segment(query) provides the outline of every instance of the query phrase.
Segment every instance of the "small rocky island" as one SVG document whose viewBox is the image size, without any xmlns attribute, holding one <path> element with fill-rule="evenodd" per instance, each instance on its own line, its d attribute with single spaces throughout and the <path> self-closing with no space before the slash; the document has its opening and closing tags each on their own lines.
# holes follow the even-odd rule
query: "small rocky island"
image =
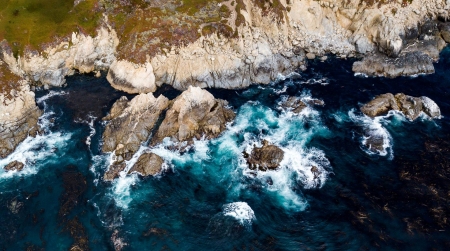
<svg viewBox="0 0 450 251">
<path fill-rule="evenodd" d="M 391 110 L 400 112 L 408 119 L 412 121 L 416 120 L 423 112 L 432 119 L 441 117 L 441 113 L 438 105 L 434 101 L 429 98 L 424 96 L 420 97 L 414 97 L 399 93 L 395 95 L 391 93 L 387 93 L 375 97 L 373 100 L 361 107 L 361 111 L 366 115 L 373 118 L 373 117 L 385 115 Z"/>
<path fill-rule="evenodd" d="M 253 170 L 266 171 L 271 170 L 275 170 L 279 168 L 280 164 L 284 157 L 284 152 L 278 147 L 269 143 L 269 142 L 263 139 L 262 147 L 256 147 L 255 145 L 250 154 L 244 151 L 243 154 L 250 169 Z"/>
</svg>

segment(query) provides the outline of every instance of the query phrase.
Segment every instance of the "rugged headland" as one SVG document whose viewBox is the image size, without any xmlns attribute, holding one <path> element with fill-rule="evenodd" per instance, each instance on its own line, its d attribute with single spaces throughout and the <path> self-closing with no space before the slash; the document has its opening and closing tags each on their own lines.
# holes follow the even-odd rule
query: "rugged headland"
<svg viewBox="0 0 450 251">
<path fill-rule="evenodd" d="M 441 0 L 401 0 L 395 1 L 343 0 L 231 0 L 227 1 L 191 0 L 129 0 L 119 1 L 105 0 L 63 1 L 55 6 L 51 1 L 34 0 L 30 1 L 8 1 L 0 13 L 0 101 L 1 157 L 6 156 L 29 134 L 35 133 L 40 112 L 35 103 L 32 90 L 37 86 L 46 88 L 65 85 L 65 77 L 76 72 L 85 73 L 107 71 L 107 79 L 114 88 L 131 93 L 149 95 L 164 83 L 184 92 L 190 87 L 235 89 L 248 87 L 252 83 L 266 84 L 281 77 L 306 68 L 308 59 L 322 58 L 329 54 L 342 58 L 356 58 L 353 68 L 354 72 L 372 76 L 396 77 L 434 72 L 433 62 L 439 60 L 439 53 L 450 40 L 450 25 L 445 21 L 449 18 L 450 2 Z M 136 101 L 121 100 L 115 108 L 133 115 L 133 104 L 139 105 L 139 109 L 157 102 L 153 96 L 142 96 Z M 106 151 L 136 151 L 136 146 L 113 142 L 113 136 L 106 141 Z M 136 126 L 141 126 L 139 118 L 110 115 L 111 125 L 119 125 L 128 119 L 134 120 Z M 146 127 L 135 135 L 140 141 L 150 133 Z M 170 102 L 159 100 L 157 111 L 166 109 Z M 179 123 L 182 109 L 176 110 L 178 98 L 172 105 Z M 179 133 L 167 136 L 180 138 L 183 133 L 183 125 L 179 125 Z M 144 117 L 155 123 L 159 112 Z M 38 3 L 42 5 L 38 10 L 31 8 Z M 219 106 L 226 106 L 220 101 L 216 101 Z M 213 132 L 221 131 L 214 126 Z"/>
</svg>

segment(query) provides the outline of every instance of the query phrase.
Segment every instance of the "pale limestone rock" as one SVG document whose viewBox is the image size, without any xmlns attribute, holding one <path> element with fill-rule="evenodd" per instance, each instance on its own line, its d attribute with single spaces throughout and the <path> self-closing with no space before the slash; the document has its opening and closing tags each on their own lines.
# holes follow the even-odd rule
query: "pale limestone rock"
<svg viewBox="0 0 450 251">
<path fill-rule="evenodd" d="M 73 33 L 71 39 L 71 43 L 63 42 L 56 46 L 47 48 L 42 54 L 30 54 L 16 59 L 4 49 L 2 57 L 12 71 L 19 76 L 23 76 L 31 81 L 38 82 L 45 86 L 61 86 L 65 84 L 65 76 L 72 75 L 77 70 L 81 73 L 88 73 L 97 70 L 107 70 L 115 59 L 114 53 L 119 42 L 115 31 L 110 28 L 101 27 L 97 32 L 97 36 L 93 38 L 83 34 Z"/>
<path fill-rule="evenodd" d="M 194 138 L 199 139 L 204 136 L 207 138 L 215 138 L 226 129 L 226 123 L 234 119 L 235 115 L 233 111 L 226 107 L 227 102 L 219 99 L 215 99 L 213 95 L 208 92 L 197 87 L 190 87 L 176 98 L 173 104 L 166 113 L 166 116 L 152 139 L 151 144 L 155 145 L 161 142 L 164 138 L 168 137 L 175 142 L 192 141 Z"/>
<path fill-rule="evenodd" d="M 37 122 L 39 117 L 42 115 L 42 111 L 37 106 L 35 100 L 35 94 L 31 91 L 27 82 L 22 80 L 19 89 L 15 91 L 15 95 L 10 99 L 0 92 L 0 158 L 3 158 L 13 152 L 17 145 L 30 135 L 32 136 L 36 134 L 39 129 Z"/>
<path fill-rule="evenodd" d="M 155 74 L 154 76 L 152 65 L 148 62 L 143 65 L 137 65 L 133 63 L 123 60 L 115 61 L 111 66 L 107 75 L 107 79 L 114 88 L 130 93 L 144 93 L 153 92 L 156 90 L 155 79 Z"/>
<path fill-rule="evenodd" d="M 103 134 L 103 144 L 102 148 L 103 152 L 114 152 L 117 157 L 118 162 L 125 160 L 129 160 L 143 142 L 147 140 L 153 127 L 159 118 L 161 112 L 167 108 L 169 104 L 169 100 L 162 95 L 156 98 L 150 93 L 146 94 L 141 94 L 135 97 L 129 102 L 127 98 L 123 97 L 114 104 L 109 115 L 103 119 L 109 121 Z"/>
</svg>

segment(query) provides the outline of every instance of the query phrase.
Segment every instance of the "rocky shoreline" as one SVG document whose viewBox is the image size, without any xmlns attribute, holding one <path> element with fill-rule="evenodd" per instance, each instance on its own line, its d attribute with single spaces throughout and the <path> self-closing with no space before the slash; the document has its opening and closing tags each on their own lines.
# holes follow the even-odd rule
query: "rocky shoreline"
<svg viewBox="0 0 450 251">
<path fill-rule="evenodd" d="M 255 4 L 253 0 L 241 0 L 234 4 L 230 1 L 219 1 L 220 6 L 225 5 L 230 13 L 223 21 L 234 31 L 234 35 L 225 36 L 223 32 L 202 33 L 198 38 L 183 44 L 165 43 L 162 49 L 153 52 L 144 45 L 139 49 L 146 60 L 138 60 L 133 53 L 127 54 L 125 48 L 136 48 L 136 39 L 124 40 L 109 12 L 113 7 L 104 5 L 103 17 L 95 37 L 78 31 L 56 43 L 51 43 L 38 50 L 25 50 L 23 55 L 14 55 L 10 41 L 3 40 L 0 45 L 0 64 L 24 82 L 14 89 L 15 97 L 23 98 L 4 99 L 11 92 L 2 91 L 2 111 L 14 110 L 13 117 L 0 117 L 2 146 L 1 156 L 7 156 L 28 134 L 35 135 L 37 120 L 41 113 L 34 102 L 32 88 L 37 85 L 46 88 L 65 85 L 65 77 L 76 72 L 83 73 L 108 71 L 107 79 L 114 88 L 130 93 L 143 94 L 151 93 L 164 84 L 168 84 L 181 91 L 190 90 L 190 87 L 236 89 L 248 87 L 252 83 L 266 84 L 296 71 L 306 69 L 308 59 L 331 54 L 341 58 L 357 57 L 362 59 L 354 63 L 352 71 L 370 76 L 394 77 L 434 73 L 433 63 L 439 59 L 439 53 L 450 40 L 450 25 L 443 21 L 448 19 L 450 6 L 446 1 L 434 0 L 386 3 L 374 5 L 362 0 L 341 1 L 285 0 L 272 0 L 268 6 Z M 227 112 L 219 117 L 212 115 L 219 124 L 213 124 L 211 128 L 181 118 L 182 123 L 195 123 L 198 128 L 186 131 L 182 124 L 176 132 L 162 131 L 166 123 L 181 123 L 174 118 L 183 113 L 181 109 L 173 108 L 156 134 L 152 144 L 166 136 L 183 140 L 189 140 L 208 130 L 214 135 L 223 130 L 223 122 L 230 120 L 231 113 Z M 104 151 L 115 151 L 119 159 L 126 159 L 136 150 L 136 144 L 106 142 Z M 168 100 L 152 116 L 148 129 L 137 120 L 136 125 L 142 127 L 141 135 L 135 135 L 140 143 L 146 138 L 161 112 L 167 108 Z M 147 38 L 150 28 L 134 35 Z M 110 125 L 120 124 L 122 117 L 112 118 Z M 224 101 L 218 101 L 212 106 L 225 107 Z M 8 82 L 8 78 L 2 74 L 0 83 Z M 111 141 L 114 135 L 104 136 L 105 141 Z M 168 8 L 163 4 L 157 8 Z M 173 107 L 177 107 L 175 100 Z"/>
</svg>

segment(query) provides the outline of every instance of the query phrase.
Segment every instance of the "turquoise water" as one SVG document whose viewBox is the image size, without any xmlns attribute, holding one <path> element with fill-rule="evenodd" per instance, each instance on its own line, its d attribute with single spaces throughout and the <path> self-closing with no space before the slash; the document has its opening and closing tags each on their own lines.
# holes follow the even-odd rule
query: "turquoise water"
<svg viewBox="0 0 450 251">
<path fill-rule="evenodd" d="M 164 171 L 155 177 L 124 176 L 111 183 L 101 180 L 111 157 L 100 152 L 102 130 L 105 125 L 101 120 L 107 113 L 114 101 L 125 94 L 112 89 L 104 78 L 89 76 L 72 76 L 67 79 L 68 87 L 37 92 L 37 103 L 45 112 L 40 122 L 45 131 L 44 135 L 28 139 L 9 157 L 0 161 L 0 167 L 16 159 L 27 163 L 23 172 L 0 172 L 0 250 L 67 250 L 75 242 L 90 250 L 114 250 L 113 239 L 126 243 L 122 250 L 423 250 L 431 249 L 444 250 L 449 248 L 449 188 L 450 168 L 448 161 L 449 141 L 449 80 L 450 53 L 444 50 L 435 75 L 393 79 L 355 77 L 351 71 L 351 62 L 331 59 L 323 63 L 313 61 L 306 72 L 266 86 L 253 86 L 244 90 L 208 90 L 217 97 L 228 100 L 238 117 L 218 139 L 197 141 L 184 153 L 168 150 L 169 140 L 150 150 L 144 144 L 139 151 L 151 150 L 165 159 Z M 423 117 L 412 123 L 395 112 L 373 121 L 359 113 L 360 106 L 375 96 L 387 92 L 430 97 L 441 107 L 443 118 L 433 121 Z M 264 138 L 286 151 L 279 171 L 255 172 L 247 168 L 241 153 L 261 143 Z M 305 100 L 316 98 L 325 101 L 325 106 L 311 106 L 298 115 L 282 109 L 280 103 L 289 96 L 296 96 Z M 385 150 L 374 154 L 364 147 L 364 132 L 367 128 L 384 137 Z M 158 93 L 174 98 L 179 92 L 164 86 Z M 312 165 L 319 167 L 320 175 L 316 180 L 310 170 Z"/>
</svg>

